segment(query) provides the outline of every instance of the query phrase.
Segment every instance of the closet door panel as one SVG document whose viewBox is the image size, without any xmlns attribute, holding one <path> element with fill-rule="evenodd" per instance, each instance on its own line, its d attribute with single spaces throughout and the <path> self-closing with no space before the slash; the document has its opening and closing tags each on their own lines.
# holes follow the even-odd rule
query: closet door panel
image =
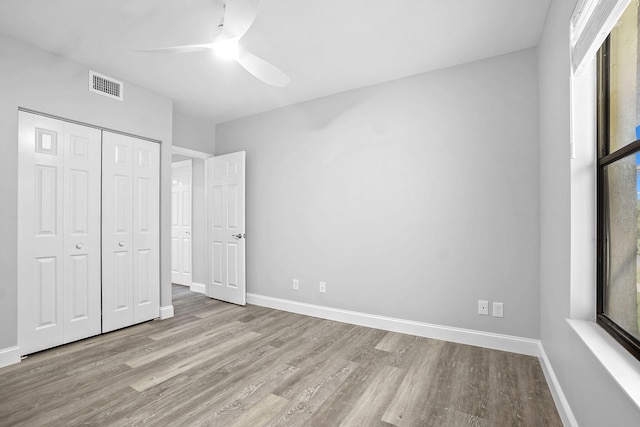
<svg viewBox="0 0 640 427">
<path fill-rule="evenodd" d="M 102 273 L 102 331 L 107 332 L 133 324 L 134 315 L 133 304 L 133 242 L 132 235 L 133 151 L 132 138 L 108 132 L 103 132 L 102 141 Z"/>
<path fill-rule="evenodd" d="M 63 139 L 63 126 L 61 122 L 32 114 L 19 112 L 19 157 L 18 202 L 19 206 L 18 225 L 18 344 L 23 355 L 62 344 L 63 340 L 63 271 L 62 263 L 63 227 L 63 153 L 61 148 Z"/>
<path fill-rule="evenodd" d="M 145 140 L 133 139 L 134 163 L 133 174 L 134 178 L 133 195 L 134 206 L 133 210 L 134 264 L 134 285 L 133 289 L 134 301 L 134 322 L 137 323 L 159 317 L 159 159 L 159 145 Z"/>
<path fill-rule="evenodd" d="M 64 275 L 65 279 L 64 294 L 64 343 L 95 335 L 101 333 L 101 247 L 100 242 L 101 226 L 100 221 L 101 209 L 101 134 L 99 130 L 69 123 L 64 123 L 64 148 Z"/>
</svg>

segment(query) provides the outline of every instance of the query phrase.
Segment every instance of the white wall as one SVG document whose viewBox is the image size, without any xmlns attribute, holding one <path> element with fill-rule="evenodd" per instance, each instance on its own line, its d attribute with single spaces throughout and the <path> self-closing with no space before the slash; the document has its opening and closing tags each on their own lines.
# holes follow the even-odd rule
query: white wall
<svg viewBox="0 0 640 427">
<path fill-rule="evenodd" d="M 125 82 L 125 98 L 123 103 L 88 92 L 88 71 L 87 67 L 0 34 L 0 142 L 2 150 L 0 157 L 0 233 L 3 243 L 0 248 L 0 350 L 17 345 L 17 258 L 17 154 L 18 106 L 62 117 L 126 132 L 162 141 L 161 157 L 161 305 L 171 305 L 170 270 L 170 244 L 170 174 L 172 131 L 172 103 L 170 99 L 136 85 Z"/>
<path fill-rule="evenodd" d="M 594 283 L 593 279 L 594 259 L 588 248 L 593 248 L 593 214 L 589 210 L 593 205 L 593 182 L 592 155 L 581 144 L 577 148 L 578 158 L 572 166 L 570 158 L 570 84 L 569 21 L 576 1 L 553 0 L 538 49 L 540 84 L 540 263 L 540 334 L 542 343 L 564 394 L 580 426 L 637 426 L 640 412 L 566 322 L 571 315 L 576 318 L 588 318 L 595 314 L 593 303 Z M 589 135 L 589 130 L 579 128 L 590 123 L 575 123 L 579 136 Z M 580 235 L 574 237 L 572 246 L 572 230 Z"/>
<path fill-rule="evenodd" d="M 216 129 L 216 154 L 247 150 L 247 287 L 251 293 L 379 315 L 532 338 L 538 338 L 539 194 L 537 80 L 536 52 L 532 49 L 348 92 L 218 125 Z M 476 315 L 478 298 L 505 302 L 505 319 Z M 327 281 L 327 294 L 318 294 L 319 280 Z M 300 279 L 300 292 L 292 291 L 291 278 Z"/>
</svg>

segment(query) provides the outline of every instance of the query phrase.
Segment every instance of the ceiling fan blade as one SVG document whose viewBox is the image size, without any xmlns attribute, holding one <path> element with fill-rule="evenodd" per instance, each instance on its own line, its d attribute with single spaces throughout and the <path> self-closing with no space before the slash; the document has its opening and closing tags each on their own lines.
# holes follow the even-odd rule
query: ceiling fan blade
<svg viewBox="0 0 640 427">
<path fill-rule="evenodd" d="M 260 0 L 227 0 L 225 7 L 225 13 L 224 18 L 223 31 L 228 38 L 240 38 L 246 33 L 254 21 L 258 12 Z"/>
<path fill-rule="evenodd" d="M 246 70 L 257 78 L 268 84 L 278 87 L 285 87 L 289 83 L 290 79 L 285 73 L 273 65 L 253 54 L 238 46 L 238 55 L 236 59 L 239 64 L 243 66 Z"/>
<path fill-rule="evenodd" d="M 195 44 L 191 45 L 186 45 L 169 47 L 150 49 L 136 49 L 140 52 L 155 53 L 165 53 L 172 54 L 189 53 L 207 50 L 211 50 L 211 44 Z"/>
</svg>

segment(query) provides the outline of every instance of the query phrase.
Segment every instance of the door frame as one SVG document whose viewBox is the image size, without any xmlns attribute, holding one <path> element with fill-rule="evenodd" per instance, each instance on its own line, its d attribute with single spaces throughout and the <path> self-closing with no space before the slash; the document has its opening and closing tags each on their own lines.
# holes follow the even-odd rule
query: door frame
<svg viewBox="0 0 640 427">
<path fill-rule="evenodd" d="M 205 160 L 214 156 L 214 154 L 208 153 L 174 145 L 172 147 L 172 155 L 176 154 L 192 158 L 193 159 L 198 159 Z M 197 283 L 192 280 L 190 291 L 204 294 L 206 289 L 206 284 Z M 206 166 L 204 167 L 204 181 L 203 186 L 205 187 L 204 198 L 205 207 L 208 206 L 208 202 L 206 188 L 207 177 Z M 206 225 L 203 235 L 206 242 L 208 238 L 208 231 Z M 192 279 L 193 277 L 193 251 L 192 253 Z M 192 248 L 193 246 L 193 237 L 195 234 L 192 228 Z M 193 202 L 193 178 L 192 180 L 192 204 Z M 192 220 L 193 218 L 193 211 L 192 213 Z"/>
</svg>

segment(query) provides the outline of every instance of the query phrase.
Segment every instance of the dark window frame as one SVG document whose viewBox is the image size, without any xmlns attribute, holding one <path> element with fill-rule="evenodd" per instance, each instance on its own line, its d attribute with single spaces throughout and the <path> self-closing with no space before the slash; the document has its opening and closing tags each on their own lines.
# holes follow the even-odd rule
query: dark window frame
<svg viewBox="0 0 640 427">
<path fill-rule="evenodd" d="M 610 40 L 608 36 L 598 53 L 597 70 L 597 219 L 597 288 L 596 322 L 640 361 L 640 341 L 619 326 L 604 313 L 605 289 L 607 282 L 608 239 L 607 230 L 607 189 L 604 171 L 605 167 L 629 155 L 640 151 L 640 140 L 636 140 L 625 146 L 613 152 L 609 152 L 610 101 L 609 96 L 609 62 Z"/>
</svg>

